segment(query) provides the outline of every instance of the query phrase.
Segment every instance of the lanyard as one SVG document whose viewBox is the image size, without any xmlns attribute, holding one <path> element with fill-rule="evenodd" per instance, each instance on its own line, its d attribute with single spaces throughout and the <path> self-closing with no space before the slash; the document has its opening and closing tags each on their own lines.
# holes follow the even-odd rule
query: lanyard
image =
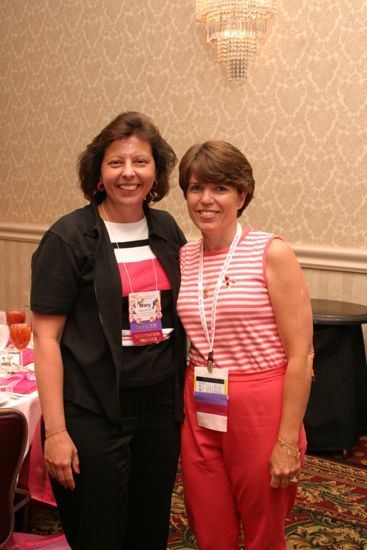
<svg viewBox="0 0 367 550">
<path fill-rule="evenodd" d="M 132 284 L 128 270 L 125 263 L 123 261 L 122 264 L 124 268 L 127 275 L 131 290 L 131 292 L 135 292 L 133 290 Z M 157 275 L 154 260 L 152 257 L 152 263 L 154 272 L 155 280 L 155 289 L 157 292 Z M 111 223 L 106 212 L 103 202 L 102 201 L 101 206 L 104 214 L 108 223 L 111 224 Z M 116 245 L 118 250 L 120 250 L 118 242 L 116 240 Z"/>
<path fill-rule="evenodd" d="M 209 351 L 207 361 L 207 367 L 209 372 L 212 372 L 214 361 L 214 345 L 217 303 L 222 283 L 230 264 L 242 233 L 242 226 L 237 222 L 237 229 L 229 250 L 217 280 L 213 295 L 213 299 L 211 311 L 211 318 L 210 335 L 205 313 L 204 300 L 203 275 L 204 262 L 203 243 L 201 244 L 199 270 L 198 285 L 198 303 L 201 323 L 207 342 L 209 345 Z"/>
<path fill-rule="evenodd" d="M 122 264 L 124 268 L 130 285 L 131 291 L 132 292 L 134 292 L 131 280 L 126 264 L 123 261 Z M 159 290 L 158 289 L 157 276 L 154 259 L 153 258 L 151 259 L 152 263 L 154 272 L 155 280 L 155 291 Z M 116 243 L 117 245 L 118 248 L 118 243 Z"/>
</svg>

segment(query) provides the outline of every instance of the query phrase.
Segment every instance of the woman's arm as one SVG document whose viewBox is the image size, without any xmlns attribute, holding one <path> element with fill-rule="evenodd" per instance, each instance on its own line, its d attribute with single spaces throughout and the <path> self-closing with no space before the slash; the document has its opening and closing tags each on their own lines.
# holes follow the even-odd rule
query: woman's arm
<svg viewBox="0 0 367 550">
<path fill-rule="evenodd" d="M 73 471 L 79 474 L 79 462 L 76 448 L 66 430 L 63 400 L 63 367 L 60 348 L 60 342 L 67 316 L 46 315 L 32 312 L 32 327 L 34 338 L 35 368 L 39 395 L 45 427 L 45 438 L 44 451 L 46 464 L 50 475 L 66 488 L 74 489 L 75 485 L 73 477 Z"/>
<path fill-rule="evenodd" d="M 288 364 L 284 382 L 283 402 L 281 420 L 278 435 L 278 439 L 273 450 L 270 461 L 271 487 L 286 487 L 292 478 L 299 478 L 301 465 L 299 453 L 294 449 L 298 449 L 299 434 L 308 401 L 312 376 L 313 354 L 313 333 L 312 310 L 307 288 L 301 269 L 293 252 L 288 244 L 279 239 L 274 239 L 269 246 L 267 257 L 266 274 L 270 298 L 281 340 L 288 358 Z"/>
</svg>

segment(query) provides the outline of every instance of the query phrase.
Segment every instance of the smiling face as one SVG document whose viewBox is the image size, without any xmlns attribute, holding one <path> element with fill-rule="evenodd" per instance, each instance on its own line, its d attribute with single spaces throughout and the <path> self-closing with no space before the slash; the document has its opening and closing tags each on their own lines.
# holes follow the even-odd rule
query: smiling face
<svg viewBox="0 0 367 550">
<path fill-rule="evenodd" d="M 123 222 L 132 222 L 140 220 L 144 216 L 143 209 L 144 199 L 151 189 L 155 180 L 156 168 L 150 144 L 146 141 L 142 140 L 132 134 L 131 136 L 114 141 L 106 148 L 101 167 L 101 177 L 105 187 L 106 197 L 104 203 L 110 221 Z"/>
<path fill-rule="evenodd" d="M 238 211 L 242 206 L 246 196 L 246 192 L 239 192 L 234 186 L 215 183 L 206 183 L 200 182 L 194 172 L 190 178 L 186 197 L 189 214 L 195 225 L 199 228 L 203 235 L 205 244 L 206 243 L 210 249 L 214 247 L 218 249 L 225 248 L 230 245 L 236 230 L 237 224 L 237 215 Z"/>
</svg>

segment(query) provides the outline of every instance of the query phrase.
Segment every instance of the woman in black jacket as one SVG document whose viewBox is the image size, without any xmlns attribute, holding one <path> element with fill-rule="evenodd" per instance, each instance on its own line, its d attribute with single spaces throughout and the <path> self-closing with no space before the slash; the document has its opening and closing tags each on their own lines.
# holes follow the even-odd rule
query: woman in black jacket
<svg viewBox="0 0 367 550">
<path fill-rule="evenodd" d="M 185 365 L 185 337 L 176 312 L 176 303 L 180 281 L 178 253 L 186 239 L 170 214 L 147 206 L 164 197 L 168 191 L 168 178 L 177 160 L 174 152 L 150 120 L 138 112 L 125 112 L 114 119 L 88 146 L 79 158 L 79 175 L 82 189 L 90 204 L 61 218 L 47 231 L 33 257 L 31 303 L 35 348 L 36 372 L 44 424 L 44 454 L 68 543 L 73 550 L 165 550 L 167 544 L 171 494 L 174 482 L 179 451 L 179 435 L 182 416 L 182 390 Z"/>
</svg>

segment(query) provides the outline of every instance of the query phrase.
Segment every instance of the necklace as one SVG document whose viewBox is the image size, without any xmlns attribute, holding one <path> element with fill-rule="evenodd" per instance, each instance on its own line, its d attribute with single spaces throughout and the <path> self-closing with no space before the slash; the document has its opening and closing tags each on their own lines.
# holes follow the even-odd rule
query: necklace
<svg viewBox="0 0 367 550">
<path fill-rule="evenodd" d="M 110 224 L 111 224 L 111 223 L 107 214 L 106 210 L 105 210 L 103 202 L 101 202 L 101 207 L 102 209 L 107 222 Z M 119 250 L 119 246 L 117 241 L 116 240 L 116 245 Z"/>
<path fill-rule="evenodd" d="M 131 279 L 125 262 L 121 262 L 125 270 L 129 283 L 131 291 L 132 292 L 134 292 Z M 154 272 L 155 282 L 155 289 L 157 292 L 158 283 L 156 269 L 155 264 L 153 258 L 151 259 L 152 263 Z M 111 224 L 104 206 L 103 202 L 100 204 L 107 222 Z M 118 250 L 120 250 L 119 246 L 118 241 L 115 241 L 116 246 Z"/>
</svg>

